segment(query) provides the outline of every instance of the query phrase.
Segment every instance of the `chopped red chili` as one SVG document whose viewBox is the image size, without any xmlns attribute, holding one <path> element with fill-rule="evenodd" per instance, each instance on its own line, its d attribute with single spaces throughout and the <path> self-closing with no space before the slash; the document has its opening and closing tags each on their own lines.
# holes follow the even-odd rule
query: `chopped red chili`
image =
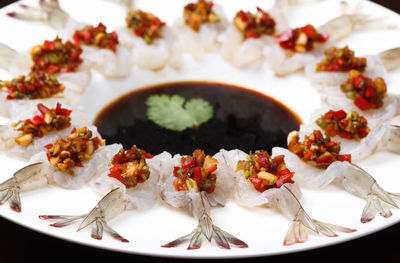
<svg viewBox="0 0 400 263">
<path fill-rule="evenodd" d="M 216 174 L 214 173 L 217 169 L 218 161 L 209 155 L 205 156 L 204 151 L 198 149 L 193 152 L 192 156 L 182 157 L 180 161 L 180 166 L 174 167 L 173 175 L 178 179 L 174 182 L 174 186 L 177 191 L 193 191 L 197 192 L 204 191 L 208 193 L 212 193 L 216 186 Z"/>
<path fill-rule="evenodd" d="M 187 4 L 184 8 L 183 16 L 186 24 L 193 30 L 197 32 L 199 31 L 202 24 L 207 23 L 215 23 L 220 21 L 219 16 L 214 12 L 212 10 L 214 4 L 215 3 L 203 0 L 199 0 L 195 3 L 191 3 Z"/>
<path fill-rule="evenodd" d="M 339 136 L 343 138 L 357 140 L 357 141 L 367 136 L 370 131 L 367 120 L 362 116 L 361 116 L 355 111 L 351 111 L 348 113 L 342 110 L 336 111 L 331 110 L 320 116 L 315 122 L 323 131 L 329 137 Z"/>
<path fill-rule="evenodd" d="M 308 25 L 298 28 L 292 29 L 279 35 L 278 35 L 277 39 L 279 44 L 283 49 L 288 50 L 295 52 L 304 53 L 313 49 L 315 43 L 324 43 L 329 39 L 329 35 L 323 33 L 319 33 L 312 25 L 308 24 Z"/>
<path fill-rule="evenodd" d="M 33 71 L 27 76 L 20 76 L 10 81 L 0 81 L 0 88 L 6 88 L 8 94 L 6 100 L 35 99 L 49 98 L 64 91 L 65 87 L 59 82 L 55 76 L 50 74 L 46 74 L 43 72 L 39 72 Z"/>
<path fill-rule="evenodd" d="M 32 67 L 32 71 L 38 71 L 45 72 L 49 74 L 60 73 L 76 72 L 79 66 L 82 62 L 82 59 L 80 57 L 82 50 L 79 46 L 69 41 L 63 43 L 61 39 L 57 37 L 55 40 L 51 41 L 46 40 L 42 45 L 39 45 L 32 48 L 30 53 L 34 64 Z"/>
<path fill-rule="evenodd" d="M 275 27 L 276 23 L 274 19 L 266 12 L 261 9 L 262 8 L 257 7 L 257 12 L 254 14 L 250 12 L 245 12 L 241 10 L 237 12 L 234 18 L 234 23 L 236 27 L 243 35 L 244 39 L 251 38 L 259 38 L 263 35 L 273 35 L 275 32 Z"/>
<path fill-rule="evenodd" d="M 299 142 L 299 136 L 298 132 L 294 134 L 289 138 L 288 147 L 289 150 L 294 153 L 301 159 L 311 165 L 317 168 L 325 169 L 331 164 L 336 161 L 346 161 L 351 162 L 351 155 L 347 154 L 340 154 L 340 142 L 331 141 L 330 137 L 324 137 L 321 131 L 315 129 L 312 134 L 305 137 L 303 142 Z"/>
<path fill-rule="evenodd" d="M 127 188 L 131 188 L 135 187 L 138 183 L 142 183 L 146 181 L 150 176 L 150 172 L 149 167 L 146 163 L 147 153 L 143 150 L 139 149 L 134 145 L 128 150 L 121 149 L 113 158 L 109 165 L 112 166 L 109 170 L 108 176 L 115 178 L 125 185 Z"/>
<path fill-rule="evenodd" d="M 161 33 L 162 28 L 165 26 L 165 22 L 163 22 L 157 17 L 152 14 L 153 13 L 144 12 L 140 10 L 130 10 L 126 19 L 126 23 L 128 28 L 132 29 L 135 35 L 144 39 L 147 44 L 152 44 L 153 40 L 157 38 L 162 38 Z"/>
<path fill-rule="evenodd" d="M 86 26 L 82 29 L 76 31 L 73 36 L 74 41 L 78 46 L 82 43 L 86 45 L 94 46 L 100 48 L 109 49 L 116 53 L 116 47 L 118 44 L 118 34 L 114 31 L 110 33 L 106 33 L 106 27 L 100 22 L 97 27 L 91 26 Z"/>
<path fill-rule="evenodd" d="M 40 113 L 36 115 L 30 119 L 22 120 L 14 124 L 13 125 L 15 130 L 23 133 L 15 139 L 15 142 L 22 146 L 27 146 L 33 142 L 34 138 L 39 138 L 50 132 L 63 129 L 70 127 L 71 121 L 70 115 L 71 111 L 65 108 L 61 108 L 61 104 L 57 103 L 56 109 L 49 109 L 41 103 L 37 105 Z"/>
<path fill-rule="evenodd" d="M 295 183 L 292 179 L 294 172 L 291 172 L 286 166 L 284 159 L 284 155 L 280 155 L 273 158 L 269 155 L 267 151 L 263 150 L 248 154 L 247 160 L 242 160 L 238 162 L 237 166 L 237 170 L 243 170 L 245 176 L 254 186 L 257 191 L 262 192 L 269 189 L 274 188 L 280 188 L 283 184 L 288 183 Z"/>
<path fill-rule="evenodd" d="M 348 72 L 349 78 L 346 82 L 342 83 L 340 87 L 341 91 L 346 94 L 346 97 L 354 101 L 354 103 L 360 110 L 377 109 L 383 106 L 383 100 L 387 92 L 387 88 L 385 82 L 382 78 L 377 78 L 374 80 L 362 75 L 358 70 L 352 70 Z"/>
<path fill-rule="evenodd" d="M 332 72 L 346 72 L 354 69 L 361 72 L 365 71 L 367 64 L 367 60 L 363 57 L 359 58 L 354 56 L 354 51 L 345 46 L 344 48 L 340 48 L 332 47 L 325 51 L 325 58 L 323 59 L 317 64 L 316 69 L 317 72 L 323 71 Z"/>
<path fill-rule="evenodd" d="M 92 131 L 85 127 L 78 129 L 73 129 L 70 135 L 65 139 L 61 138 L 52 144 L 45 146 L 49 163 L 60 171 L 67 172 L 73 177 L 74 174 L 71 168 L 76 167 L 82 167 L 84 162 L 90 160 L 95 151 L 101 146 L 105 145 L 105 140 L 101 140 L 97 137 L 92 138 Z"/>
</svg>

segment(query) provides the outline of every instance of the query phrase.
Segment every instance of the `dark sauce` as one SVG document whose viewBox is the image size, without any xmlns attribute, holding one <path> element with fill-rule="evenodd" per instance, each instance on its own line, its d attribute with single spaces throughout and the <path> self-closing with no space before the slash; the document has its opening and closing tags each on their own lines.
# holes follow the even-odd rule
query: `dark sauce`
<svg viewBox="0 0 400 263">
<path fill-rule="evenodd" d="M 172 154 L 179 153 L 183 155 L 188 155 L 198 148 L 203 149 L 208 154 L 215 154 L 221 149 L 239 149 L 246 152 L 264 149 L 270 151 L 273 146 L 287 147 L 286 139 L 289 132 L 299 129 L 301 122 L 300 118 L 281 103 L 263 94 L 247 89 L 225 84 L 202 82 L 180 82 L 160 85 L 144 88 L 133 92 L 120 98 L 104 108 L 96 118 L 95 123 L 100 133 L 106 140 L 108 144 L 120 142 L 126 150 L 134 144 L 152 154 L 156 154 L 166 151 Z M 180 132 L 168 130 L 157 125 L 146 117 L 147 107 L 145 103 L 148 97 L 154 94 L 179 94 L 187 100 L 196 97 L 207 101 L 214 107 L 214 114 L 212 118 L 195 129 L 190 128 Z"/>
</svg>

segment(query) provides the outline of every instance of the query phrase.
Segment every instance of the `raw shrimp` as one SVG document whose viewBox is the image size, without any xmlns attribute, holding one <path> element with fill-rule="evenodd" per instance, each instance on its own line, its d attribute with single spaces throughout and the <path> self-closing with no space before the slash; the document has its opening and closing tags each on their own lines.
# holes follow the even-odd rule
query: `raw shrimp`
<svg viewBox="0 0 400 263">
<path fill-rule="evenodd" d="M 176 34 L 176 38 L 174 41 L 173 46 L 174 52 L 182 53 L 186 52 L 192 55 L 195 59 L 200 60 L 206 54 L 217 50 L 218 46 L 217 38 L 227 26 L 227 19 L 221 7 L 216 3 L 200 0 L 195 3 L 191 3 L 185 6 L 183 14 L 183 17 L 176 19 L 172 27 Z"/>
<path fill-rule="evenodd" d="M 241 248 L 246 248 L 247 244 L 214 225 L 210 216 L 210 208 L 219 204 L 224 205 L 231 194 L 233 187 L 232 175 L 227 166 L 222 154 L 217 154 L 213 157 L 209 156 L 204 156 L 204 152 L 200 150 L 193 151 L 193 156 L 184 156 L 176 155 L 172 158 L 170 154 L 161 161 L 160 174 L 161 178 L 160 182 L 161 196 L 163 200 L 171 206 L 183 208 L 190 210 L 194 217 L 198 219 L 198 225 L 191 233 L 166 244 L 162 247 L 176 247 L 184 243 L 190 242 L 187 249 L 199 249 L 205 237 L 210 243 L 213 239 L 220 248 L 231 249 L 229 244 Z"/>
<path fill-rule="evenodd" d="M 361 222 L 364 223 L 371 221 L 378 212 L 384 217 L 389 217 L 393 214 L 388 207 L 398 207 L 393 199 L 400 199 L 400 195 L 388 192 L 381 188 L 373 177 L 363 169 L 354 164 L 349 162 L 349 158 L 340 158 L 336 157 L 336 162 L 333 158 L 329 162 L 315 162 L 321 164 L 320 169 L 313 165 L 300 159 L 299 157 L 308 153 L 300 151 L 295 154 L 287 149 L 275 146 L 272 150 L 273 155 L 285 155 L 286 166 L 296 171 L 294 178 L 300 185 L 315 188 L 322 188 L 333 182 L 337 183 L 350 193 L 367 200 L 367 203 L 361 215 Z M 299 141 L 299 133 L 295 131 L 288 135 L 288 141 L 289 149 L 296 149 Z"/>
<path fill-rule="evenodd" d="M 173 29 L 169 27 L 157 17 L 150 13 L 139 10 L 130 10 L 126 18 L 127 27 L 116 28 L 120 43 L 128 48 L 132 53 L 131 57 L 133 65 L 143 69 L 155 70 L 159 70 L 169 65 L 175 68 L 180 68 L 182 61 L 179 52 L 172 50 L 173 42 L 176 37 L 176 33 Z"/>
<path fill-rule="evenodd" d="M 278 208 L 292 223 L 284 239 L 283 244 L 288 245 L 305 242 L 308 238 L 309 233 L 324 235 L 328 237 L 334 237 L 338 235 L 334 232 L 342 232 L 347 233 L 354 232 L 355 230 L 318 221 L 310 217 L 303 208 L 299 201 L 302 194 L 296 183 L 291 180 L 295 170 L 288 170 L 285 165 L 285 157 L 276 155 L 274 158 L 270 157 L 266 151 L 259 151 L 249 155 L 237 149 L 228 151 L 222 150 L 223 155 L 229 164 L 230 169 L 235 172 L 236 181 L 235 200 L 240 204 L 247 207 L 262 206 Z M 263 165 L 258 174 L 251 174 L 250 170 L 253 170 L 252 165 L 258 166 Z M 268 165 L 264 165 L 262 160 L 268 160 L 268 164 L 272 162 L 273 166 Z"/>
<path fill-rule="evenodd" d="M 57 0 L 52 0 L 48 1 L 40 1 L 40 7 L 36 11 L 44 14 L 38 17 L 34 16 L 30 17 L 26 15 L 21 17 L 21 13 L 14 13 L 14 17 L 23 19 L 34 20 L 38 18 L 45 17 L 45 21 L 56 30 L 63 39 L 74 40 L 76 44 L 80 45 L 82 49 L 82 53 L 81 57 L 83 61 L 81 68 L 92 68 L 107 77 L 121 77 L 129 74 L 132 66 L 131 59 L 132 53 L 130 48 L 118 42 L 118 36 L 116 32 L 106 33 L 106 27 L 101 23 L 96 27 L 77 22 L 61 9 Z M 25 11 L 35 9 L 31 7 L 24 7 Z M 104 42 L 113 45 L 102 45 Z M 17 62 L 21 63 L 20 58 Z M 59 20 L 55 18 L 59 16 Z"/>
<path fill-rule="evenodd" d="M 154 157 L 150 156 L 141 150 L 133 146 L 131 150 L 126 151 L 122 149 L 113 157 L 111 163 L 112 167 L 93 180 L 90 184 L 97 193 L 104 196 L 90 213 L 77 216 L 47 215 L 41 215 L 40 218 L 46 220 L 52 220 L 56 222 L 49 226 L 58 227 L 64 227 L 79 222 L 78 232 L 91 224 L 91 237 L 95 239 L 102 239 L 103 234 L 103 230 L 119 241 L 124 242 L 128 242 L 128 240 L 122 237 L 107 224 L 108 221 L 125 211 L 131 209 L 135 209 L 142 210 L 151 208 L 156 203 L 158 195 L 158 190 L 157 185 L 159 178 L 158 169 L 161 164 L 159 159 L 162 158 L 163 154 Z M 129 172 L 135 175 L 140 181 L 133 181 L 129 179 L 130 177 Z M 138 160 L 144 165 L 135 172 L 132 168 L 137 168 Z M 132 182 L 138 183 L 133 186 Z M 137 160 L 137 155 L 141 155 Z M 134 158 L 130 159 L 133 154 Z"/>
<path fill-rule="evenodd" d="M 274 71 L 279 76 L 283 76 L 302 69 L 307 65 L 315 63 L 316 59 L 320 57 L 330 47 L 335 46 L 337 41 L 341 40 L 357 30 L 375 29 L 378 27 L 388 29 L 392 27 L 383 23 L 381 19 L 373 19 L 367 14 L 361 13 L 361 9 L 357 8 L 354 12 L 345 14 L 331 20 L 316 29 L 322 35 L 325 40 L 321 44 L 310 49 L 310 45 L 307 39 L 315 37 L 315 32 L 309 29 L 304 30 L 307 26 L 300 28 L 303 32 L 299 34 L 292 30 L 283 33 L 278 36 L 278 42 L 264 47 L 264 53 L 267 67 Z M 300 36 L 305 34 L 307 37 L 301 37 L 293 38 L 293 35 L 297 36 L 297 33 Z M 379 63 L 374 60 L 371 58 L 371 63 Z M 298 44 L 305 46 L 297 49 Z M 292 46 L 297 47 L 293 53 Z M 341 5 L 347 5 L 345 2 Z M 309 68 L 306 72 L 310 72 Z M 286 49 L 282 48 L 283 45 Z"/>
<path fill-rule="evenodd" d="M 243 21 L 249 21 L 249 17 L 254 16 L 253 14 L 249 12 L 239 11 L 234 18 L 234 22 L 232 25 L 228 25 L 225 31 L 219 35 L 218 40 L 220 43 L 220 53 L 224 59 L 231 61 L 234 65 L 239 67 L 249 65 L 260 61 L 264 58 L 263 51 L 263 46 L 271 46 L 275 41 L 275 35 L 284 32 L 288 27 L 287 20 L 283 13 L 278 9 L 275 8 L 265 11 L 257 7 L 256 17 L 259 17 L 252 23 L 247 24 Z M 253 27 L 259 25 L 268 29 L 261 34 Z"/>
<path fill-rule="evenodd" d="M 94 126 L 89 129 L 85 127 L 78 129 L 74 129 L 67 139 L 60 138 L 52 144 L 46 145 L 46 150 L 36 154 L 28 161 L 32 164 L 25 167 L 15 173 L 13 177 L 0 184 L 0 193 L 2 202 L 9 200 L 12 209 L 18 212 L 21 212 L 21 204 L 19 196 L 19 192 L 29 191 L 43 187 L 47 185 L 56 185 L 65 188 L 70 189 L 82 187 L 86 183 L 95 176 L 106 170 L 107 164 L 104 160 L 110 160 L 122 146 L 115 144 L 104 146 L 105 141 L 100 138 Z M 74 147 L 70 147 L 74 144 Z M 95 135 L 95 137 L 90 136 Z"/>
<path fill-rule="evenodd" d="M 57 103 L 61 103 L 76 108 L 79 101 L 79 93 L 66 87 L 63 83 L 59 82 L 55 75 L 38 72 L 32 72 L 27 76 L 20 76 L 9 81 L 0 81 L 0 116 L 7 118 L 12 122 L 15 122 L 31 114 L 38 104 L 44 104 L 54 108 Z"/>
<path fill-rule="evenodd" d="M 4 125 L 0 125 L 0 150 L 8 155 L 6 156 L 18 157 L 27 161 L 35 154 L 43 150 L 45 146 L 59 138 L 68 136 L 71 127 L 77 127 L 82 126 L 85 122 L 84 113 L 78 110 L 74 110 L 72 111 L 66 108 L 62 108 L 58 102 L 57 105 L 53 107 L 47 107 L 42 104 L 38 104 L 38 113 L 32 114 L 33 112 L 24 120 L 22 119 L 17 122 Z"/>
</svg>

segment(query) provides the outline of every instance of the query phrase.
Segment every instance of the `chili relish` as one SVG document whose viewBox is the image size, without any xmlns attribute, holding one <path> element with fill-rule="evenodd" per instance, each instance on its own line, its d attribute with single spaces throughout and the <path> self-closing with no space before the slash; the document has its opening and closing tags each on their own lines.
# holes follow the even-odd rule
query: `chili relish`
<svg viewBox="0 0 400 263">
<path fill-rule="evenodd" d="M 261 9 L 262 8 L 257 7 L 257 12 L 254 14 L 250 12 L 245 12 L 241 10 L 237 12 L 234 18 L 234 24 L 238 30 L 242 33 L 244 39 L 251 38 L 259 38 L 263 35 L 273 35 L 275 32 L 275 27 L 276 23 L 274 19 L 266 12 Z"/>
<path fill-rule="evenodd" d="M 71 119 L 69 116 L 72 111 L 61 107 L 61 103 L 57 103 L 56 109 L 50 109 L 42 104 L 38 104 L 37 107 L 40 113 L 32 118 L 30 119 L 22 120 L 14 124 L 13 125 L 15 130 L 23 133 L 15 139 L 16 143 L 22 146 L 27 146 L 33 142 L 34 138 L 38 137 L 38 138 L 42 137 L 47 133 L 58 130 L 64 129 L 70 127 L 71 123 Z"/>
<path fill-rule="evenodd" d="M 291 172 L 286 166 L 284 159 L 284 155 L 280 155 L 273 158 L 269 155 L 267 151 L 263 150 L 259 150 L 254 153 L 250 153 L 247 158 L 247 160 L 240 160 L 237 165 L 237 170 L 243 170 L 245 176 L 254 186 L 257 191 L 262 192 L 269 189 L 274 188 L 280 188 L 283 184 L 288 183 L 295 183 L 292 179 L 294 172 Z"/>
<path fill-rule="evenodd" d="M 63 84 L 59 83 L 56 77 L 53 75 L 42 72 L 35 71 L 31 71 L 28 76 L 20 76 L 9 81 L 0 81 L 0 88 L 6 88 L 8 94 L 6 98 L 7 100 L 34 99 L 40 99 L 53 97 L 55 95 L 64 91 L 65 88 Z"/>
<path fill-rule="evenodd" d="M 383 78 L 377 78 L 373 80 L 363 75 L 357 70 L 352 70 L 348 72 L 349 79 L 345 82 L 341 84 L 340 88 L 342 92 L 346 94 L 346 97 L 354 101 L 354 103 L 360 110 L 364 111 L 370 109 L 377 109 L 383 106 L 383 100 L 386 94 L 387 90 L 386 84 Z"/>
<path fill-rule="evenodd" d="M 135 35 L 144 39 L 147 44 L 152 44 L 154 39 L 158 38 L 162 38 L 161 33 L 162 28 L 164 27 L 166 23 L 161 21 L 159 18 L 148 12 L 144 12 L 140 10 L 130 10 L 126 18 L 126 23 L 128 28 L 132 29 Z"/>
<path fill-rule="evenodd" d="M 307 24 L 308 25 L 298 28 L 292 29 L 286 32 L 282 33 L 278 37 L 278 42 L 281 48 L 295 52 L 304 53 L 313 49 L 315 43 L 324 43 L 328 40 L 329 36 L 328 34 L 320 33 L 316 30 L 314 26 Z"/>
<path fill-rule="evenodd" d="M 82 59 L 80 57 L 82 50 L 79 46 L 69 41 L 63 43 L 59 37 L 56 37 L 56 39 L 52 41 L 47 40 L 41 45 L 36 46 L 31 49 L 30 53 L 34 64 L 31 69 L 33 71 L 39 71 L 49 73 L 47 74 L 76 72 L 79 66 L 82 62 Z"/>
<path fill-rule="evenodd" d="M 193 152 L 192 156 L 186 156 L 181 158 L 180 162 L 180 166 L 175 166 L 174 168 L 173 175 L 178 179 L 174 182 L 174 186 L 177 191 L 192 191 L 197 192 L 204 191 L 208 193 L 212 193 L 216 186 L 216 176 L 215 172 L 218 167 L 218 160 L 210 156 L 209 155 L 205 156 L 204 151 L 198 149 Z"/>
<path fill-rule="evenodd" d="M 330 110 L 324 114 L 319 117 L 315 122 L 324 132 L 328 137 L 340 136 L 341 137 L 347 139 L 359 140 L 366 137 L 370 131 L 367 120 L 356 111 L 351 111 L 348 113 L 342 110 L 336 111 Z"/>
<path fill-rule="evenodd" d="M 288 149 L 295 154 L 301 159 L 311 165 L 317 168 L 325 169 L 335 161 L 346 161 L 351 162 L 351 154 L 340 154 L 340 142 L 331 141 L 330 137 L 324 137 L 321 131 L 315 129 L 312 134 L 305 137 L 303 142 L 299 142 L 299 133 L 296 131 L 289 134 L 288 143 Z"/>
<path fill-rule="evenodd" d="M 202 24 L 205 23 L 216 23 L 220 21 L 219 17 L 216 13 L 212 11 L 212 7 L 215 6 L 213 2 L 202 0 L 198 0 L 197 3 L 190 3 L 185 6 L 184 9 L 183 15 L 185 23 L 193 30 L 197 32 L 199 31 Z"/>
<path fill-rule="evenodd" d="M 354 51 L 346 46 L 343 48 L 332 47 L 325 51 L 325 57 L 317 64 L 316 69 L 317 72 L 323 71 L 330 72 L 343 72 L 353 70 L 353 69 L 362 72 L 364 72 L 367 66 L 367 60 L 363 57 L 359 58 L 354 56 Z"/>
<path fill-rule="evenodd" d="M 114 178 L 118 180 L 128 188 L 133 188 L 139 183 L 145 182 L 150 176 L 150 171 L 149 167 L 146 163 L 146 158 L 152 158 L 152 155 L 147 153 L 143 150 L 136 147 L 134 144 L 129 150 L 120 149 L 120 150 L 113 158 L 109 165 L 109 166 L 113 166 L 109 170 L 108 176 Z"/>
<path fill-rule="evenodd" d="M 82 29 L 75 31 L 73 37 L 75 44 L 79 45 L 82 43 L 86 45 L 94 46 L 100 48 L 111 49 L 115 54 L 116 50 L 116 46 L 118 45 L 118 34 L 114 31 L 110 33 L 106 33 L 106 27 L 101 22 L 95 27 L 90 25 L 86 26 Z"/>
<path fill-rule="evenodd" d="M 48 160 L 51 165 L 61 171 L 65 172 L 65 171 L 69 172 L 69 176 L 74 176 L 74 172 L 71 169 L 75 167 L 83 167 L 83 162 L 90 160 L 95 151 L 101 146 L 105 145 L 105 140 L 102 140 L 97 137 L 92 138 L 92 131 L 86 127 L 82 127 L 84 128 L 76 129 L 74 128 L 66 139 L 61 138 L 52 144 L 45 145 Z"/>
</svg>

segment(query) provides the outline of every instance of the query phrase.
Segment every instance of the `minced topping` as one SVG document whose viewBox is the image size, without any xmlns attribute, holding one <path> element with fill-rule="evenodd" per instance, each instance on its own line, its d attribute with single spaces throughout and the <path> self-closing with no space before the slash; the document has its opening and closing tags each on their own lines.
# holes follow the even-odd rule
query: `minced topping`
<svg viewBox="0 0 400 263">
<path fill-rule="evenodd" d="M 185 6 L 184 9 L 183 15 L 185 23 L 193 30 L 197 32 L 199 31 L 202 24 L 207 23 L 215 23 L 220 21 L 219 16 L 215 12 L 211 11 L 214 4 L 215 3 L 203 0 L 198 0 L 197 3 L 190 3 Z"/>
<path fill-rule="evenodd" d="M 257 7 L 257 12 L 254 14 L 250 12 L 245 12 L 242 10 L 236 13 L 234 20 L 234 24 L 238 30 L 242 33 L 244 39 L 251 38 L 259 38 L 263 35 L 273 35 L 275 32 L 275 27 L 276 23 L 274 19 L 266 12 L 261 9 L 262 8 Z"/>
<path fill-rule="evenodd" d="M 132 29 L 135 35 L 144 39 L 147 44 L 152 44 L 155 38 L 162 38 L 161 33 L 162 28 L 165 26 L 165 22 L 162 22 L 159 18 L 148 12 L 144 12 L 140 10 L 131 10 L 128 14 L 126 19 L 126 23 L 128 28 Z"/>
<path fill-rule="evenodd" d="M 374 80 L 362 75 L 359 71 L 355 70 L 351 70 L 348 74 L 349 78 L 346 82 L 342 83 L 340 87 L 341 91 L 346 94 L 346 97 L 354 101 L 354 103 L 360 110 L 377 109 L 383 106 L 383 100 L 386 94 L 387 90 L 386 84 L 383 78 L 377 78 Z"/>
<path fill-rule="evenodd" d="M 90 160 L 92 156 L 99 147 L 105 145 L 105 140 L 102 140 L 96 136 L 97 137 L 92 138 L 92 131 L 86 127 L 78 129 L 73 129 L 70 135 L 65 139 L 61 138 L 52 144 L 46 145 L 45 147 L 47 150 L 47 157 L 49 161 L 50 165 L 56 168 L 60 171 L 67 172 L 72 176 L 75 175 L 71 169 L 74 167 L 83 167 L 83 162 Z"/>
<path fill-rule="evenodd" d="M 273 158 L 269 155 L 267 151 L 261 150 L 254 153 L 250 153 L 247 158 L 247 160 L 239 160 L 237 166 L 237 170 L 243 170 L 245 176 L 254 186 L 257 191 L 262 192 L 269 189 L 274 188 L 280 188 L 283 184 L 288 183 L 293 183 L 292 176 L 293 178 L 294 173 L 289 170 L 286 166 L 284 159 L 284 155 L 280 155 Z"/>
<path fill-rule="evenodd" d="M 86 26 L 82 29 L 75 32 L 73 36 L 74 41 L 78 46 L 82 43 L 86 45 L 94 46 L 100 48 L 111 49 L 115 54 L 116 50 L 116 46 L 118 45 L 118 34 L 114 31 L 110 33 L 106 33 L 106 27 L 100 22 L 97 27 L 91 26 L 92 25 Z"/>
<path fill-rule="evenodd" d="M 174 182 L 174 186 L 177 191 L 192 191 L 197 192 L 204 191 L 208 193 L 212 193 L 216 186 L 216 176 L 215 172 L 218 167 L 218 160 L 208 155 L 206 156 L 203 150 L 198 149 L 193 152 L 192 156 L 186 156 L 181 158 L 180 162 L 180 166 L 175 166 L 174 168 L 173 175 L 178 179 Z"/>
<path fill-rule="evenodd" d="M 354 69 L 361 72 L 365 71 L 367 64 L 366 58 L 362 57 L 354 57 L 354 51 L 345 46 L 344 48 L 340 48 L 332 47 L 325 51 L 325 58 L 323 59 L 317 64 L 316 69 L 317 72 L 323 71 L 330 72 L 346 72 Z"/>
<path fill-rule="evenodd" d="M 323 130 L 326 135 L 330 137 L 339 136 L 343 138 L 355 140 L 359 140 L 367 136 L 370 131 L 367 120 L 362 116 L 361 116 L 355 111 L 351 111 L 348 113 L 342 110 L 336 111 L 331 110 L 320 116 L 315 122 L 318 126 Z"/>
<path fill-rule="evenodd" d="M 351 162 L 351 154 L 340 154 L 340 142 L 331 141 L 330 137 L 324 137 L 321 131 L 315 130 L 309 136 L 305 136 L 303 142 L 299 142 L 299 133 L 296 131 L 289 134 L 288 141 L 288 150 L 296 154 L 300 159 L 313 166 L 317 168 L 325 169 L 331 164 L 336 161 L 346 161 Z"/>
<path fill-rule="evenodd" d="M 304 53 L 313 49 L 316 43 L 324 43 L 329 39 L 329 35 L 318 32 L 312 25 L 308 24 L 308 25 L 298 28 L 292 29 L 279 35 L 278 38 L 278 43 L 283 49 L 293 51 L 293 52 Z"/>
<path fill-rule="evenodd" d="M 0 81 L 0 88 L 6 88 L 8 94 L 6 98 L 7 100 L 22 99 L 40 99 L 53 97 L 55 95 L 64 91 L 65 87 L 59 82 L 55 76 L 50 74 L 46 74 L 43 72 L 39 72 L 33 71 L 27 76 L 20 76 L 10 81 Z"/>
<path fill-rule="evenodd" d="M 34 64 L 32 67 L 32 71 L 38 71 L 45 72 L 50 74 L 57 73 L 61 73 L 76 72 L 79 66 L 82 62 L 82 59 L 80 57 L 82 50 L 79 46 L 69 41 L 63 43 L 61 39 L 57 37 L 54 41 L 46 41 L 41 45 L 36 46 L 32 48 L 30 53 Z"/>
<path fill-rule="evenodd" d="M 57 103 L 56 109 L 50 109 L 42 104 L 38 104 L 37 107 L 40 113 L 36 115 L 30 119 L 23 120 L 13 124 L 15 130 L 23 133 L 15 139 L 15 142 L 22 146 L 27 146 L 33 142 L 34 138 L 39 138 L 50 132 L 64 129 L 70 127 L 71 123 L 71 119 L 69 116 L 72 111 L 61 107 L 61 103 Z"/>
<path fill-rule="evenodd" d="M 150 171 L 149 167 L 146 163 L 146 158 L 152 158 L 151 155 L 133 145 L 129 150 L 120 149 L 120 150 L 113 158 L 109 165 L 112 166 L 109 170 L 108 176 L 116 179 L 123 183 L 127 188 L 131 188 L 135 187 L 138 183 L 142 183 L 146 181 L 150 176 Z"/>
</svg>

